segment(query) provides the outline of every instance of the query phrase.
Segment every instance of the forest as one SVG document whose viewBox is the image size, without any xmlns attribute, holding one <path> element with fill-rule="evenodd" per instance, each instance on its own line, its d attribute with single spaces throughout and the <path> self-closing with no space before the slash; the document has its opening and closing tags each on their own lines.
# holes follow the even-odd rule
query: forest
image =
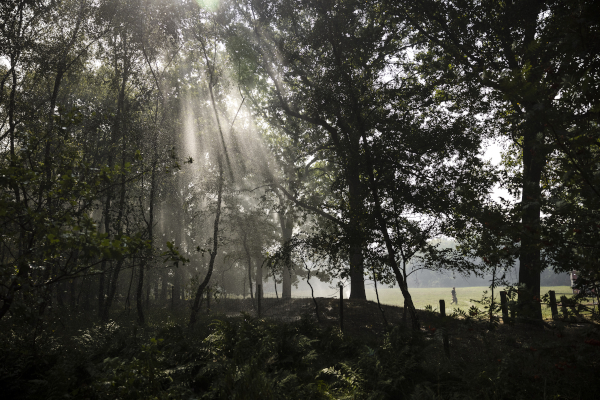
<svg viewBox="0 0 600 400">
<path fill-rule="evenodd" d="M 3 0 L 0 6 L 0 393 L 8 399 L 292 399 L 598 398 L 600 365 L 599 299 L 600 285 L 600 2 L 589 0 Z M 416 270 L 433 282 L 442 274 L 483 280 L 493 293 L 468 310 L 444 315 L 441 308 L 416 309 L 411 296 Z M 327 285 L 334 294 L 345 291 L 349 313 L 363 307 L 366 320 L 356 331 L 337 322 L 337 303 L 312 297 L 304 311 L 287 311 L 286 320 L 261 317 L 261 301 L 292 302 L 299 283 Z M 552 300 L 541 288 L 542 277 L 566 276 L 576 270 L 578 295 L 561 301 L 562 312 L 545 319 L 542 309 Z M 366 300 L 366 284 L 397 289 L 404 307 L 388 308 Z M 500 289 L 509 295 L 510 319 L 494 298 Z M 235 314 L 208 312 L 220 302 L 233 304 Z"/>
</svg>

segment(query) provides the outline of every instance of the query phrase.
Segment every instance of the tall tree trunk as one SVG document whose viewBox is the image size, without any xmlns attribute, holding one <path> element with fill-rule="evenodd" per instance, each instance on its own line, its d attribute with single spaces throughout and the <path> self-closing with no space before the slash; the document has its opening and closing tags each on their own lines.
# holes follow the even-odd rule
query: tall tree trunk
<svg viewBox="0 0 600 400">
<path fill-rule="evenodd" d="M 22 288 L 21 283 L 26 280 L 29 275 L 30 267 L 24 256 L 28 253 L 26 243 L 25 225 L 22 216 L 19 216 L 20 231 L 17 246 L 17 262 L 19 266 L 18 272 L 11 282 L 3 299 L 3 303 L 0 309 L 0 320 L 7 313 L 11 306 L 16 292 Z M 15 161 L 16 121 L 14 115 L 16 104 L 16 96 L 18 79 L 16 72 L 17 55 L 13 53 L 10 57 L 12 83 L 8 109 L 9 130 L 8 134 L 9 138 L 10 152 L 10 166 L 16 167 Z M 11 188 L 14 193 L 14 199 L 18 208 L 20 208 L 21 200 L 20 187 L 15 183 Z M 20 8 L 20 19 L 19 24 L 22 24 L 22 11 Z"/>
<path fill-rule="evenodd" d="M 100 269 L 98 289 L 98 317 L 102 319 L 102 315 L 104 308 L 104 304 L 106 296 L 105 289 L 105 281 L 108 261 L 104 257 L 100 264 Z M 110 206 L 112 199 L 112 187 L 106 178 L 107 192 L 103 209 L 102 222 L 101 226 L 105 234 L 110 238 L 110 227 L 111 223 Z M 109 156 L 109 166 L 113 164 L 112 157 L 112 152 Z"/>
<path fill-rule="evenodd" d="M 125 105 L 125 92 L 130 73 L 130 69 L 127 51 L 127 39 L 125 35 L 122 39 L 122 43 L 125 54 L 123 58 L 124 68 L 122 74 L 118 97 L 116 114 L 111 135 L 111 143 L 114 147 L 119 139 L 121 139 L 121 170 L 120 195 L 117 220 L 115 222 L 115 229 L 118 235 L 122 235 L 123 231 L 122 227 L 125 203 L 126 186 L 125 167 L 126 162 L 125 155 L 126 142 L 125 141 L 125 130 L 123 116 Z M 120 256 L 115 266 L 108 290 L 108 292 L 101 311 L 101 320 L 104 322 L 108 321 L 110 308 L 117 288 L 117 283 L 119 274 L 124 262 L 124 258 Z M 115 56 L 115 73 L 118 73 L 118 69 Z M 113 159 L 109 155 L 109 163 Z M 106 231 L 109 232 L 108 225 Z"/>
<path fill-rule="evenodd" d="M 519 291 L 519 309 L 524 317 L 542 319 L 540 298 L 540 288 L 541 258 L 539 243 L 540 243 L 541 223 L 540 212 L 541 190 L 540 186 L 542 171 L 545 166 L 545 157 L 542 143 L 537 139 L 537 133 L 543 131 L 543 127 L 534 128 L 538 124 L 529 125 L 524 135 L 523 148 L 523 160 L 522 169 L 523 173 L 522 208 L 522 220 L 521 249 L 519 275 L 519 284 L 524 285 L 526 290 Z"/>
<path fill-rule="evenodd" d="M 350 299 L 357 299 L 366 300 L 366 296 L 364 280 L 364 258 L 363 251 L 364 241 L 361 227 L 364 216 L 362 211 L 364 210 L 360 177 L 357 171 L 351 170 L 348 175 L 350 215 L 349 222 L 350 230 L 349 262 L 350 264 L 350 284 L 351 290 L 350 295 Z"/>
<path fill-rule="evenodd" d="M 80 29 L 83 16 L 84 4 L 82 4 L 75 28 L 68 43 L 63 50 L 58 64 L 54 81 L 53 90 L 50 99 L 50 104 L 46 134 L 45 143 L 44 165 L 45 171 L 45 182 L 39 186 L 38 200 L 38 204 L 42 204 L 44 194 L 46 197 L 46 207 L 49 214 L 53 214 L 52 193 L 52 178 L 53 160 L 52 153 L 56 151 L 53 138 L 54 130 L 55 109 L 57 105 L 58 96 L 63 77 L 70 67 L 66 62 L 67 55 L 75 43 Z M 56 289 L 57 304 L 62 307 L 64 303 L 65 284 L 60 282 L 55 285 Z M 59 273 L 60 265 L 58 260 L 52 259 L 48 261 L 56 275 Z M 40 308 L 42 313 L 45 308 L 45 304 L 49 299 L 52 288 L 49 288 L 48 295 L 43 301 Z"/>
<path fill-rule="evenodd" d="M 247 236 L 246 232 L 244 232 L 243 237 L 243 247 L 246 255 L 247 263 L 247 271 L 248 283 L 250 290 L 250 295 L 251 299 L 254 299 L 253 293 L 252 276 L 252 261 L 250 253 L 247 244 Z"/>
<path fill-rule="evenodd" d="M 176 202 L 177 206 L 175 211 L 174 240 L 175 244 L 181 248 L 183 248 L 183 244 L 185 236 L 184 228 L 185 224 L 185 215 L 183 211 L 185 207 L 185 202 L 183 196 L 179 188 L 185 187 L 180 173 L 178 178 L 178 186 Z M 182 274 L 183 272 L 181 267 L 173 269 L 173 275 L 172 284 L 174 288 L 172 292 L 175 296 L 175 301 L 179 300 L 183 279 Z"/>
<path fill-rule="evenodd" d="M 155 276 L 153 292 L 153 298 L 157 303 L 159 300 L 159 277 L 157 277 Z"/>
<path fill-rule="evenodd" d="M 104 307 L 105 295 L 105 280 L 106 262 L 104 259 L 101 263 L 100 268 L 101 271 L 99 275 L 98 294 L 98 316 L 101 318 Z"/>
<path fill-rule="evenodd" d="M 396 260 L 396 252 L 394 248 L 393 243 L 389 235 L 387 223 L 383 214 L 381 201 L 379 195 L 378 185 L 374 173 L 374 164 L 368 142 L 363 135 L 363 140 L 367 164 L 366 167 L 371 191 L 373 196 L 375 217 L 379 226 L 379 229 L 383 236 L 388 256 L 388 263 L 391 267 L 405 301 L 405 307 L 408 311 L 411 317 L 413 330 L 420 330 L 420 322 L 405 280 Z"/>
<path fill-rule="evenodd" d="M 151 174 L 151 180 L 149 204 L 149 214 L 147 230 L 149 239 L 150 249 L 149 257 L 152 257 L 153 241 L 154 213 L 154 207 L 156 183 L 156 154 L 155 152 Z M 136 294 L 136 304 L 138 319 L 138 324 L 141 326 L 145 325 L 145 316 L 144 316 L 142 299 L 144 283 L 144 270 L 147 263 L 147 258 L 143 258 L 143 260 L 140 264 L 138 283 Z M 156 152 L 156 142 L 154 148 Z"/>
<path fill-rule="evenodd" d="M 117 290 L 118 276 L 125 260 L 122 256 L 117 261 L 111 278 L 108 292 L 104 304 L 104 308 L 102 312 L 101 319 L 104 323 L 108 321 L 110 308 Z M 116 224 L 116 228 L 119 235 L 122 235 L 122 220 L 124 212 L 125 202 L 125 194 L 126 188 L 124 170 L 121 173 L 121 191 L 119 205 L 119 212 Z M 124 159 L 122 162 L 124 168 Z"/>
<path fill-rule="evenodd" d="M 122 267 L 124 260 L 122 257 L 116 263 L 115 267 L 114 267 L 107 294 L 104 303 L 104 308 L 102 312 L 101 319 L 102 322 L 107 322 L 109 319 L 109 314 L 111 306 L 117 291 L 117 285 L 119 273 Z"/>
<path fill-rule="evenodd" d="M 166 269 L 162 271 L 161 277 L 161 281 L 159 299 L 162 304 L 166 303 L 168 296 L 168 280 L 167 278 L 169 274 L 168 273 L 168 269 L 167 271 Z"/>
<path fill-rule="evenodd" d="M 146 285 L 146 301 L 145 303 L 146 309 L 149 309 L 150 305 L 150 294 L 151 286 L 149 282 Z"/>
<path fill-rule="evenodd" d="M 286 251 L 282 269 L 282 298 L 291 298 L 292 284 L 292 270 L 291 255 L 289 251 Z M 293 216 L 290 214 L 281 215 L 279 216 L 282 235 L 282 244 L 285 248 L 290 245 L 293 233 Z"/>
<path fill-rule="evenodd" d="M 142 300 L 144 283 L 144 273 L 146 261 L 142 261 L 140 264 L 138 276 L 138 281 L 136 291 L 136 301 L 137 319 L 138 325 L 143 326 L 145 325 L 145 318 L 143 310 L 143 304 Z"/>
<path fill-rule="evenodd" d="M 203 282 L 198 287 L 192 307 L 188 327 L 192 330 L 196 322 L 197 314 L 199 311 L 201 299 L 204 291 L 210 280 L 214 267 L 215 258 L 216 258 L 218 250 L 218 235 L 219 223 L 221 212 L 222 195 L 224 182 L 223 175 L 223 168 L 220 156 L 218 160 L 219 170 L 218 188 L 217 207 L 215 217 L 213 232 L 213 248 L 210 254 L 209 268 Z"/>
<path fill-rule="evenodd" d="M 264 262 L 259 265 L 257 264 L 256 272 L 255 276 L 255 280 L 256 284 L 260 284 L 262 288 L 263 278 L 263 266 Z"/>
</svg>

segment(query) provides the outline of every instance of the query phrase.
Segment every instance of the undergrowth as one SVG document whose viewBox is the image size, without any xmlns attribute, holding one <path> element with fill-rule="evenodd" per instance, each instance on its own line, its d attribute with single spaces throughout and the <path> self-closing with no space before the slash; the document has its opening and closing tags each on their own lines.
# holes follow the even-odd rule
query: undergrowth
<svg viewBox="0 0 600 400">
<path fill-rule="evenodd" d="M 307 316 L 292 324 L 246 316 L 240 317 L 204 316 L 193 333 L 183 326 L 181 317 L 155 318 L 143 329 L 123 318 L 102 325 L 81 314 L 78 321 L 66 324 L 58 319 L 36 322 L 33 330 L 25 328 L 23 323 L 2 324 L 3 339 L 0 345 L 0 392 L 4 398 L 17 399 L 370 399 L 461 399 L 465 398 L 498 399 L 591 399 L 597 396 L 599 347 L 592 327 L 586 341 L 558 344 L 551 342 L 516 339 L 509 335 L 501 335 L 475 320 L 435 319 L 431 314 L 426 331 L 415 333 L 395 326 L 379 337 L 356 339 L 336 328 L 325 328 Z M 450 358 L 444 353 L 442 345 L 444 335 L 449 335 L 451 346 Z M 467 343 L 463 338 L 470 335 L 473 339 Z"/>
</svg>

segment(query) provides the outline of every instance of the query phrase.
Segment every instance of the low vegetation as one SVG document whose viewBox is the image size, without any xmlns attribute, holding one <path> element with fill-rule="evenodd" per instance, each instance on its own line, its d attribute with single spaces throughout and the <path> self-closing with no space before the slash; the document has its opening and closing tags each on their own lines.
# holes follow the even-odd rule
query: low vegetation
<svg viewBox="0 0 600 400">
<path fill-rule="evenodd" d="M 424 329 L 416 333 L 400 322 L 401 308 L 389 308 L 385 311 L 394 323 L 380 329 L 361 329 L 381 325 L 381 315 L 366 309 L 378 307 L 373 302 L 352 302 L 351 307 L 365 309 L 358 320 L 349 320 L 354 314 L 348 312 L 348 328 L 341 332 L 335 319 L 325 317 L 318 324 L 311 309 L 293 322 L 259 318 L 246 314 L 236 317 L 202 314 L 193 332 L 186 328 L 186 307 L 173 310 L 156 307 L 148 314 L 148 327 L 140 328 L 124 312 L 108 323 L 99 324 L 84 314 L 58 310 L 46 318 L 33 321 L 35 330 L 23 329 L 24 323 L 13 318 L 3 321 L 4 338 L 0 350 L 0 390 L 7 399 L 47 399 L 62 398 L 95 399 L 382 399 L 404 398 L 425 399 L 466 398 L 499 399 L 595 399 L 599 393 L 600 345 L 597 324 L 553 324 L 551 329 L 525 325 L 490 325 L 486 319 L 455 317 L 440 318 L 436 312 L 421 311 Z M 330 315 L 337 314 L 333 303 L 321 298 L 325 310 L 334 308 Z M 446 334 L 449 338 L 449 353 L 444 352 L 443 339 Z"/>
</svg>

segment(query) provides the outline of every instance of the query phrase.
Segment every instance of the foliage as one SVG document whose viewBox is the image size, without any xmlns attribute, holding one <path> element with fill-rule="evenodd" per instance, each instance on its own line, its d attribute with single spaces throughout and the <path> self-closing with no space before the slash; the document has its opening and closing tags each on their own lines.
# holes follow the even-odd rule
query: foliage
<svg viewBox="0 0 600 400">
<path fill-rule="evenodd" d="M 508 288 L 509 308 L 525 318 L 541 318 L 540 272 L 578 270 L 580 294 L 563 302 L 568 318 L 548 324 L 561 333 L 570 321 L 592 322 L 584 346 L 596 346 L 594 318 L 587 320 L 586 299 L 599 296 L 600 158 L 599 137 L 600 5 L 592 0 L 511 1 L 409 0 L 144 1 L 11 0 L 0 3 L 0 328 L 0 381 L 6 394 L 15 398 L 250 398 L 529 397 L 531 393 L 576 397 L 575 371 L 562 373 L 580 361 L 593 373 L 578 372 L 584 381 L 598 371 L 591 351 L 548 345 L 501 346 L 511 359 L 490 365 L 491 356 L 499 354 L 490 338 L 501 338 L 494 292 L 519 258 L 519 286 Z M 251 318 L 203 318 L 195 332 L 182 330 L 181 316 L 157 323 L 157 310 L 169 301 L 173 311 L 190 297 L 190 283 L 198 285 L 191 321 L 196 317 L 204 289 L 215 296 L 251 292 L 265 264 L 290 297 L 289 269 L 298 261 L 322 280 L 350 279 L 353 299 L 365 298 L 365 275 L 385 284 L 398 283 L 413 321 L 413 334 L 397 326 L 380 337 L 362 341 L 304 318 L 291 325 Z M 492 293 L 453 317 L 438 320 L 432 307 L 417 315 L 406 282 L 411 260 L 430 270 L 492 275 Z M 452 324 L 482 331 L 475 343 L 481 351 L 475 359 L 465 348 L 455 361 L 436 353 Z M 510 140 L 499 168 L 481 160 L 486 139 Z M 489 193 L 496 184 L 508 189 L 519 202 L 492 201 Z M 135 297 L 138 327 L 128 317 Z M 432 321 L 425 332 L 420 330 L 419 315 Z M 445 246 L 436 237 L 453 238 L 459 246 Z M 538 373 L 514 372 L 521 365 Z"/>
<path fill-rule="evenodd" d="M 83 118 L 77 109 L 69 111 L 62 110 L 55 118 L 56 136 L 53 144 L 61 154 L 53 160 L 51 179 L 47 179 L 46 166 L 39 160 L 43 159 L 44 140 L 33 131 L 22 133 L 19 142 L 19 151 L 0 165 L 0 223 L 3 233 L 0 242 L 2 257 L 0 272 L 2 283 L 7 290 L 0 295 L 3 302 L 3 316 L 13 303 L 17 310 L 33 315 L 45 301 L 45 294 L 48 288 L 60 282 L 97 272 L 100 259 L 118 259 L 139 251 L 147 245 L 140 234 L 122 234 L 112 237 L 99 231 L 96 223 L 91 215 L 96 207 L 95 203 L 106 189 L 106 182 L 128 172 L 118 167 L 100 169 L 92 168 L 79 151 L 77 144 L 70 136 L 71 130 L 76 129 Z M 126 165 L 128 171 L 132 166 Z"/>
<path fill-rule="evenodd" d="M 422 0 L 398 2 L 391 11 L 412 26 L 413 42 L 420 50 L 416 56 L 424 79 L 436 85 L 448 108 L 476 114 L 488 124 L 485 133 L 491 137 L 503 137 L 510 141 L 512 157 L 506 157 L 505 170 L 500 170 L 501 182 L 520 202 L 505 202 L 500 223 L 495 225 L 493 246 L 487 246 L 491 257 L 505 249 L 512 256 L 518 256 L 521 263 L 519 282 L 526 285 L 533 296 L 539 296 L 539 273 L 549 266 L 561 271 L 572 269 L 597 269 L 595 231 L 592 227 L 597 222 L 598 188 L 595 173 L 598 161 L 598 129 L 597 118 L 598 98 L 593 89 L 598 83 L 598 56 L 597 45 L 599 8 L 597 2 L 582 0 L 535 2 L 524 1 L 499 3 L 492 1 L 470 2 Z M 536 308 L 534 299 L 521 297 L 520 301 L 529 303 L 532 308 Z M 478 218 L 476 209 L 474 218 L 492 225 L 495 221 Z M 486 230 L 481 230 L 478 239 L 485 241 Z"/>
<path fill-rule="evenodd" d="M 162 322 L 158 314 L 149 313 L 149 325 L 141 329 L 126 318 L 100 325 L 80 314 L 78 325 L 64 326 L 58 321 L 46 319 L 44 329 L 32 335 L 19 326 L 3 324 L 5 338 L 0 349 L 0 388 L 11 398 L 43 399 L 65 397 L 98 399 L 118 398 L 122 399 L 239 398 L 341 399 L 351 397 L 360 399 L 419 398 L 436 393 L 443 398 L 513 398 L 525 392 L 546 390 L 548 395 L 560 395 L 566 398 L 579 395 L 586 400 L 592 392 L 579 391 L 577 382 L 584 382 L 598 370 L 593 361 L 597 355 L 596 334 L 593 329 L 576 342 L 551 343 L 535 336 L 517 344 L 518 332 L 508 334 L 506 325 L 492 332 L 488 323 L 479 323 L 479 316 L 469 312 L 457 312 L 455 316 L 441 320 L 432 312 L 425 319 L 428 329 L 418 334 L 397 325 L 378 337 L 365 338 L 351 337 L 335 328 L 323 328 L 306 316 L 293 323 L 257 319 L 249 315 L 237 318 L 216 316 L 211 319 L 203 317 L 193 333 L 181 327 L 177 321 L 185 322 L 186 313 L 178 313 Z M 441 343 L 444 332 L 450 333 L 452 358 L 445 357 Z M 479 338 L 468 345 L 461 342 L 474 334 Z M 592 381 L 588 381 L 590 390 L 596 388 Z M 556 334 L 566 334 L 564 328 Z"/>
</svg>

